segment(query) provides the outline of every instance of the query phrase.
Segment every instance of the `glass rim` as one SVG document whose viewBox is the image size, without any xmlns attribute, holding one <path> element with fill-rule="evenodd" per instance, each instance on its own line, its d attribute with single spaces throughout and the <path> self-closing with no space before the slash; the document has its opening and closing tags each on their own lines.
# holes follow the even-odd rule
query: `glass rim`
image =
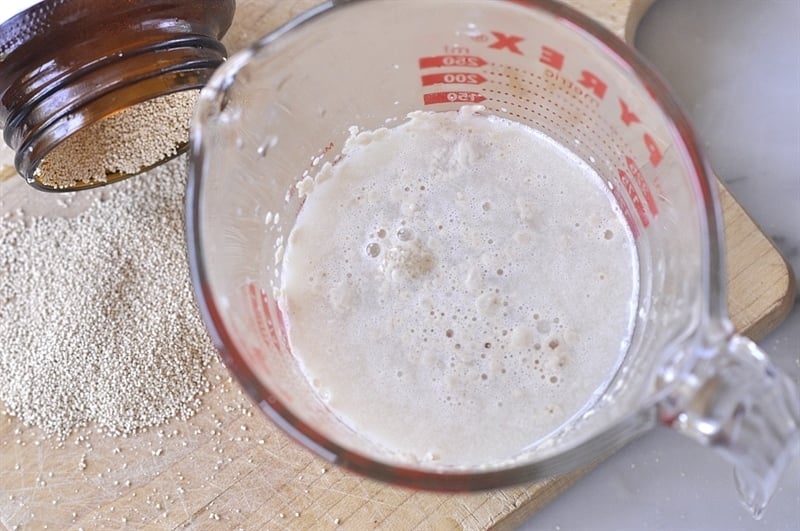
<svg viewBox="0 0 800 531">
<path fill-rule="evenodd" d="M 288 33 L 349 4 L 378 0 L 330 0 L 301 14 L 232 56 L 217 70 L 201 93 L 192 123 L 189 150 L 189 176 L 186 198 L 186 233 L 191 280 L 203 321 L 224 363 L 251 399 L 271 421 L 303 446 L 336 465 L 365 476 L 402 486 L 428 490 L 459 492 L 493 489 L 550 478 L 596 464 L 601 457 L 609 454 L 649 427 L 653 415 L 650 407 L 636 411 L 588 439 L 557 454 L 532 462 L 511 462 L 503 468 L 469 469 L 423 469 L 383 462 L 335 443 L 297 416 L 257 378 L 237 348 L 220 315 L 220 311 L 209 285 L 202 230 L 202 201 L 205 178 L 202 169 L 206 158 L 203 118 L 214 114 L 214 103 L 220 100 L 235 81 L 235 74 L 254 56 Z M 499 0 L 544 12 L 556 22 L 567 23 L 577 32 L 599 44 L 599 51 L 627 67 L 649 91 L 665 116 L 673 138 L 680 139 L 681 156 L 687 166 L 693 169 L 695 194 L 704 214 L 700 216 L 703 318 L 711 320 L 725 320 L 727 312 L 722 249 L 722 222 L 720 206 L 711 169 L 699 148 L 694 130 L 667 86 L 633 49 L 602 25 L 576 10 L 552 0 Z"/>
</svg>

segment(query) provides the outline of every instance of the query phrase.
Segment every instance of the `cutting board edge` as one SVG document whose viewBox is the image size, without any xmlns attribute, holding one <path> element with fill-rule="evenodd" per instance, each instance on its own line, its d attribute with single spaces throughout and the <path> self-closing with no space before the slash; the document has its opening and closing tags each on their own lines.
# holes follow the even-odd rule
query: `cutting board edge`
<svg viewBox="0 0 800 531">
<path fill-rule="evenodd" d="M 763 339 L 782 324 L 788 317 L 794 308 L 798 299 L 798 290 L 796 277 L 789 263 L 774 243 L 770 240 L 771 245 L 782 261 L 786 271 L 786 287 L 784 291 L 784 295 L 770 308 L 766 312 L 759 320 L 742 329 L 741 333 L 749 337 L 755 341 L 759 341 Z"/>
</svg>

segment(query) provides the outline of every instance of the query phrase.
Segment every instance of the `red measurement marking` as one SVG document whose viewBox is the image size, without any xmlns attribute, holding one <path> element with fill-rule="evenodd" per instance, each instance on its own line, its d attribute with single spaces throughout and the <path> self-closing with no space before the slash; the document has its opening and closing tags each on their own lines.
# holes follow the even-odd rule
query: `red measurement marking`
<svg viewBox="0 0 800 531">
<path fill-rule="evenodd" d="M 426 68 L 445 67 L 478 67 L 486 65 L 487 61 L 480 57 L 467 55 L 439 55 L 441 56 L 421 57 L 419 60 L 419 67 L 422 69 Z"/>
<path fill-rule="evenodd" d="M 266 354 L 262 350 L 255 346 L 243 344 L 244 339 L 233 339 L 236 345 L 235 350 L 241 353 L 242 357 L 248 359 L 252 366 L 257 367 L 260 372 L 268 376 L 271 372 Z M 249 334 L 244 333 L 237 323 L 233 322 L 230 326 L 233 338 L 248 338 Z"/>
<path fill-rule="evenodd" d="M 658 208 L 654 197 L 646 180 L 633 159 L 629 156 L 626 156 L 626 163 L 632 175 L 635 182 L 642 192 L 648 207 L 652 215 L 655 216 L 658 214 Z"/>
<path fill-rule="evenodd" d="M 486 97 L 477 92 L 469 91 L 454 91 L 450 92 L 439 92 L 429 93 L 424 95 L 424 104 L 429 105 L 434 104 L 458 102 L 465 103 L 479 103 L 485 101 Z"/>
<path fill-rule="evenodd" d="M 649 219 L 638 193 L 627 173 L 619 168 L 618 173 L 620 180 L 636 211 L 642 223 L 642 224 L 646 229 L 649 225 Z"/>
<path fill-rule="evenodd" d="M 645 133 L 643 136 L 644 143 L 648 150 L 650 154 L 649 159 L 653 167 L 657 167 L 663 159 L 663 156 L 660 149 L 656 143 L 654 139 L 649 133 Z"/>
<path fill-rule="evenodd" d="M 264 344 L 275 348 L 279 347 L 278 339 L 270 322 L 268 316 L 266 320 L 263 311 L 265 308 L 263 297 L 263 292 L 253 283 L 247 284 L 247 294 L 250 302 L 250 306 L 253 311 L 252 315 L 256 329 L 259 333 L 260 338 Z"/>
<path fill-rule="evenodd" d="M 274 316 L 271 307 L 270 299 L 264 291 L 260 289 L 262 308 L 266 317 L 269 330 L 274 341 L 274 345 L 278 350 L 282 347 L 288 350 L 288 342 L 285 325 L 282 313 L 276 303 L 274 307 Z"/>
<path fill-rule="evenodd" d="M 289 345 L 288 338 L 286 323 L 283 313 L 278 305 L 276 303 L 275 312 L 275 316 L 278 324 L 279 330 L 283 345 L 287 352 L 291 350 Z"/>
<path fill-rule="evenodd" d="M 451 73 L 433 74 L 422 76 L 422 86 L 428 86 L 438 84 L 481 84 L 487 81 L 487 79 L 479 74 L 473 73 L 455 72 Z"/>
</svg>

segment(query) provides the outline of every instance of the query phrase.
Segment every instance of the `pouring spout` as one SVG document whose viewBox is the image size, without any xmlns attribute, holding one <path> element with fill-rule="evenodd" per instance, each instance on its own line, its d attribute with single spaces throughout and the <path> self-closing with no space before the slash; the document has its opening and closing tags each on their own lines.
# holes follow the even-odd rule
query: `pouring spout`
<svg viewBox="0 0 800 531">
<path fill-rule="evenodd" d="M 756 520 L 761 517 L 784 472 L 794 457 L 800 454 L 800 391 L 796 382 L 780 371 L 752 341 L 745 337 L 733 334 L 710 356 L 689 356 L 690 362 L 671 382 L 671 392 L 658 404 L 658 417 L 660 422 L 711 448 L 734 465 L 735 482 L 742 502 Z"/>
</svg>

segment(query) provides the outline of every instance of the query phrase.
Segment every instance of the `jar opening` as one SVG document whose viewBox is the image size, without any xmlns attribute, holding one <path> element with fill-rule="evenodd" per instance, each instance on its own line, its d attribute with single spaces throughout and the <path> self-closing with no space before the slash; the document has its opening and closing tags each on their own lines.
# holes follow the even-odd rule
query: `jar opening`
<svg viewBox="0 0 800 531">
<path fill-rule="evenodd" d="M 78 189 L 116 181 L 140 173 L 173 157 L 184 151 L 187 145 L 190 121 L 199 90 L 187 90 L 150 99 L 112 114 L 71 135 L 43 157 L 32 173 L 36 183 L 48 189 Z"/>
</svg>

